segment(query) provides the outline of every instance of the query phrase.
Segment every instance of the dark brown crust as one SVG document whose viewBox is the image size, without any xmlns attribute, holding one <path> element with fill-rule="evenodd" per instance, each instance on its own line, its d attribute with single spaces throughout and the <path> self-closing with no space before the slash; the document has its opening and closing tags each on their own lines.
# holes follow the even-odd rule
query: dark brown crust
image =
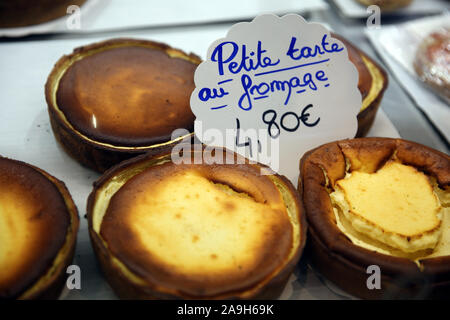
<svg viewBox="0 0 450 320">
<path fill-rule="evenodd" d="M 390 157 L 395 154 L 396 158 L 402 162 L 413 166 L 436 178 L 440 186 L 444 188 L 449 186 L 450 157 L 440 152 L 419 144 L 400 139 L 380 138 L 361 138 L 334 142 L 326 144 L 308 152 L 302 157 L 300 165 L 300 175 L 304 185 L 299 184 L 299 191 L 303 199 L 308 221 L 310 238 L 308 245 L 312 260 L 317 269 L 326 277 L 348 292 L 361 298 L 374 299 L 390 297 L 407 297 L 419 294 L 426 283 L 427 295 L 432 296 L 440 296 L 444 292 L 449 290 L 450 280 L 450 256 L 421 260 L 425 270 L 421 273 L 416 264 L 410 260 L 376 253 L 355 245 L 339 230 L 336 224 L 329 194 L 326 188 L 332 188 L 334 185 L 326 185 L 324 176 L 318 160 L 325 150 L 338 154 L 322 160 L 328 166 L 333 177 L 342 176 L 342 150 L 347 156 L 351 153 L 355 156 L 365 161 L 369 158 L 372 163 L 367 168 L 378 168 Z M 381 268 L 382 278 L 381 290 L 369 290 L 366 285 L 367 276 L 366 270 L 369 265 L 377 265 Z M 333 163 L 328 160 L 332 158 L 340 159 Z M 374 150 L 370 155 L 366 150 Z M 329 182 L 334 182 L 332 177 Z"/>
<path fill-rule="evenodd" d="M 57 107 L 52 100 L 52 84 L 56 79 L 58 71 L 61 67 L 75 55 L 80 54 L 106 46 L 110 46 L 115 44 L 130 43 L 130 45 L 149 44 L 159 48 L 164 51 L 171 50 L 175 51 L 196 63 L 200 63 L 200 58 L 193 54 L 187 54 L 180 50 L 172 48 L 165 44 L 151 41 L 122 38 L 120 39 L 114 39 L 96 43 L 74 49 L 72 54 L 63 56 L 55 65 L 48 78 L 45 87 L 45 92 L 51 126 L 56 139 L 62 146 L 67 153 L 83 165 L 102 173 L 112 166 L 122 161 L 147 152 L 154 149 L 161 150 L 165 146 L 152 145 L 138 149 L 132 147 L 120 149 L 107 145 L 93 142 L 84 138 L 69 127 L 58 112 Z"/>
<path fill-rule="evenodd" d="M 56 111 L 49 108 L 50 120 L 51 126 L 56 140 L 71 157 L 83 165 L 98 172 L 104 172 L 116 164 L 139 155 L 144 154 L 150 151 L 157 151 L 165 149 L 167 145 L 152 147 L 142 150 L 138 150 L 130 149 L 126 151 L 117 151 L 117 149 L 110 148 L 106 146 L 94 144 L 76 134 L 62 122 L 57 120 Z M 169 145 L 174 145 L 179 142 L 174 142 Z"/>
<path fill-rule="evenodd" d="M 443 188 L 450 186 L 450 169 L 449 156 L 437 151 L 414 142 L 406 141 L 402 141 L 397 147 L 397 152 L 396 156 L 404 163 L 415 167 L 422 171 L 423 171 L 437 179 L 439 186 Z"/>
<path fill-rule="evenodd" d="M 61 17 L 66 16 L 68 6 L 73 5 L 82 6 L 87 0 L 43 0 L 31 2 L 27 0 L 18 1 L 0 0 L 0 28 L 6 28 L 21 27 L 39 24 Z"/>
<path fill-rule="evenodd" d="M 167 293 L 165 290 L 161 290 L 149 284 L 144 286 L 138 285 L 128 279 L 111 261 L 112 257 L 99 235 L 93 230 L 92 219 L 93 209 L 97 192 L 109 179 L 128 167 L 157 157 L 161 157 L 170 153 L 171 148 L 167 148 L 159 153 L 154 152 L 131 159 L 123 162 L 110 169 L 94 183 L 94 188 L 89 196 L 87 206 L 87 215 L 89 227 L 89 233 L 93 247 L 102 269 L 108 281 L 118 296 L 123 299 L 199 299 L 199 297 L 190 296 L 176 292 Z M 307 226 L 303 206 L 297 192 L 290 182 L 283 176 L 278 176 L 289 189 L 295 200 L 299 210 L 300 232 L 300 243 L 294 255 L 282 270 L 275 275 L 270 281 L 260 288 L 253 292 L 251 296 L 246 297 L 246 299 L 274 299 L 280 295 L 290 275 L 293 271 L 305 247 Z M 234 292 L 208 297 L 202 297 L 202 299 L 243 299 L 242 292 Z"/>
<path fill-rule="evenodd" d="M 359 76 L 358 84 L 358 88 L 362 96 L 363 101 L 368 94 L 372 85 L 372 80 L 371 75 L 364 61 L 363 60 L 359 49 L 358 49 L 346 39 L 336 34 L 332 34 L 332 38 L 333 37 L 339 40 L 346 46 L 348 54 L 349 59 L 355 66 L 358 72 Z"/>
<path fill-rule="evenodd" d="M 358 129 L 355 137 L 363 137 L 367 134 L 371 127 L 373 123 L 381 101 L 385 91 L 388 85 L 388 76 L 385 70 L 377 63 L 362 51 L 350 42 L 341 36 L 334 34 L 331 35 L 343 42 L 349 51 L 349 55 L 356 67 L 361 76 L 367 77 L 366 72 L 368 72 L 367 68 L 364 68 L 360 65 L 365 63 L 362 59 L 354 56 L 358 54 L 366 59 L 372 63 L 379 71 L 382 75 L 383 79 L 383 86 L 377 97 L 373 100 L 371 104 L 364 109 L 363 111 L 359 112 L 357 117 L 358 123 Z M 367 93 L 365 90 L 367 90 L 367 85 L 360 84 L 359 88 L 363 98 L 363 101 L 366 97 Z M 369 88 L 370 91 L 370 85 Z"/>
<path fill-rule="evenodd" d="M 68 190 L 63 182 L 57 179 L 41 169 L 23 162 L 6 158 L 0 156 L 0 159 L 4 159 L 15 162 L 15 163 L 35 171 L 43 176 L 55 186 L 65 202 L 66 209 L 69 216 L 69 223 L 67 229 L 71 232 L 65 231 L 65 239 L 61 247 L 67 247 L 67 251 L 61 263 L 57 265 L 55 270 L 50 276 L 46 282 L 40 284 L 38 289 L 33 288 L 34 293 L 28 293 L 28 290 L 34 286 L 38 282 L 41 277 L 47 273 L 48 269 L 49 268 L 41 270 L 39 277 L 35 278 L 29 286 L 20 292 L 15 293 L 13 296 L 1 297 L 8 299 L 24 299 L 28 300 L 33 299 L 57 299 L 59 296 L 64 286 L 67 277 L 66 270 L 71 263 L 74 255 L 79 224 L 79 218 L 77 209 Z M 24 279 L 29 278 L 24 275 Z M 61 254 L 59 250 L 57 254 Z"/>
<path fill-rule="evenodd" d="M 120 146 L 136 147 L 152 145 L 169 141 L 174 130 L 181 128 L 193 131 L 195 117 L 189 105 L 190 96 L 195 87 L 194 74 L 198 64 L 186 59 L 170 56 L 171 52 L 147 46 L 130 45 L 127 41 L 123 47 L 104 47 L 93 54 L 77 56 L 81 58 L 70 65 L 63 73 L 56 90 L 56 104 L 67 120 L 76 131 L 95 141 Z"/>
</svg>

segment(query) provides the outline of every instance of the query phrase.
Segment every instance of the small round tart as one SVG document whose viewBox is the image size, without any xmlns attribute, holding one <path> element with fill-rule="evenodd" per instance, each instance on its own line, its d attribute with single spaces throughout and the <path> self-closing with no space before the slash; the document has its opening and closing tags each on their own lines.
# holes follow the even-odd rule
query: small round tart
<svg viewBox="0 0 450 320">
<path fill-rule="evenodd" d="M 410 5 L 411 4 L 413 0 L 357 0 L 357 1 L 366 6 L 376 5 L 377 6 L 384 12 L 389 12 L 404 8 Z"/>
<path fill-rule="evenodd" d="M 336 34 L 332 34 L 332 36 L 340 40 L 346 46 L 350 60 L 356 67 L 359 75 L 358 88 L 362 96 L 362 105 L 357 117 L 358 121 L 358 128 L 356 137 L 361 137 L 366 135 L 373 123 L 385 90 L 388 84 L 388 76 L 384 69 L 378 64 L 346 39 Z"/>
<path fill-rule="evenodd" d="M 56 64 L 49 76 L 46 86 L 46 96 L 52 128 L 57 139 L 73 157 L 82 163 L 98 171 L 103 171 L 119 161 L 140 153 L 174 143 L 171 139 L 172 132 L 179 128 L 192 131 L 195 118 L 189 106 L 190 95 L 194 88 L 194 72 L 200 60 L 197 56 L 174 49 L 164 44 L 144 40 L 128 39 L 114 39 L 78 48 L 70 55 L 62 57 Z"/>
<path fill-rule="evenodd" d="M 125 162 L 108 171 L 96 184 L 88 202 L 88 215 L 90 235 L 97 256 L 109 282 L 119 297 L 138 299 L 162 298 L 209 299 L 242 298 L 276 298 L 281 292 L 289 276 L 298 261 L 306 239 L 306 228 L 304 214 L 296 191 L 288 180 L 276 174 L 261 175 L 264 166 L 243 161 L 239 164 L 178 164 L 172 163 L 170 152 L 155 156 L 145 155 Z M 210 154 L 204 158 L 205 163 L 212 159 Z"/>
<path fill-rule="evenodd" d="M 31 299 L 44 298 L 53 299 L 58 297 L 65 283 L 67 266 L 71 263 L 73 257 L 77 232 L 79 223 L 77 210 L 68 191 L 62 182 L 39 169 L 25 163 L 0 157 L 0 270 L 0 299 Z"/>
<path fill-rule="evenodd" d="M 448 296 L 450 289 L 450 178 L 450 156 L 416 143 L 399 139 L 379 138 L 360 138 L 329 143 L 310 151 L 303 156 L 300 166 L 299 190 L 302 196 L 309 225 L 311 255 L 313 263 L 326 277 L 351 294 L 363 298 L 375 298 Z M 381 289 L 371 291 L 368 286 L 368 266 L 379 266 L 381 274 Z"/>
</svg>

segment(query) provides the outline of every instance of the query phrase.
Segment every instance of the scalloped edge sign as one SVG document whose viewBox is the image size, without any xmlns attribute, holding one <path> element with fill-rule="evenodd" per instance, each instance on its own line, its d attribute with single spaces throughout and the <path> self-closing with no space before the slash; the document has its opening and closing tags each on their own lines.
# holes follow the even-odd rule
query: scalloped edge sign
<svg viewBox="0 0 450 320">
<path fill-rule="evenodd" d="M 251 22 L 238 23 L 232 26 L 225 37 L 212 43 L 207 52 L 207 59 L 197 67 L 194 78 L 196 87 L 191 96 L 191 108 L 196 117 L 195 134 L 200 141 L 207 145 L 228 148 L 252 160 L 266 164 L 273 170 L 288 177 L 293 183 L 297 183 L 300 158 L 306 151 L 330 141 L 354 137 L 357 130 L 357 115 L 361 107 L 362 100 L 358 85 L 358 71 L 349 59 L 346 47 L 338 40 L 332 37 L 325 27 L 317 23 L 309 23 L 300 15 L 290 14 L 280 17 L 267 13 L 257 17 Z"/>
</svg>

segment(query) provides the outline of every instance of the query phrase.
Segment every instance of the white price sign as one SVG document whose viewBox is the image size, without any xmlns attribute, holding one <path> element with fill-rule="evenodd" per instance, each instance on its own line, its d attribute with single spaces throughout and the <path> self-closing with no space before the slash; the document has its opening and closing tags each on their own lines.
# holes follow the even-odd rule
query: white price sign
<svg viewBox="0 0 450 320">
<path fill-rule="evenodd" d="M 217 40 L 209 47 L 206 61 L 200 64 L 195 73 L 195 89 L 191 96 L 191 108 L 196 117 L 195 134 L 204 144 L 228 148 L 251 159 L 269 165 L 274 171 L 287 176 L 293 183 L 297 181 L 299 160 L 304 152 L 328 141 L 354 137 L 357 130 L 357 115 L 361 106 L 361 95 L 358 89 L 358 72 L 349 59 L 346 48 L 339 40 L 332 38 L 328 30 L 318 23 L 309 23 L 298 15 L 291 14 L 281 17 L 270 15 L 257 16 L 251 23 L 238 23 L 231 28 L 225 38 Z"/>
</svg>

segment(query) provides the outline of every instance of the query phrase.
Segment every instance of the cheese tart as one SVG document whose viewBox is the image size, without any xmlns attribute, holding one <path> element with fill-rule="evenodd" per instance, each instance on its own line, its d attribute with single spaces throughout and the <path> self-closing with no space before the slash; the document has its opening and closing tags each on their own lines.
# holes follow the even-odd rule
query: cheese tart
<svg viewBox="0 0 450 320">
<path fill-rule="evenodd" d="M 347 292 L 361 298 L 409 298 L 448 297 L 450 287 L 450 156 L 416 143 L 400 139 L 378 138 L 361 138 L 328 143 L 305 154 L 301 161 L 301 179 L 299 186 L 308 219 L 310 239 L 309 244 L 313 264 L 322 274 Z M 381 288 L 371 289 L 367 286 L 368 268 L 375 265 L 381 269 Z"/>
<path fill-rule="evenodd" d="M 190 95 L 194 88 L 194 72 L 200 60 L 197 56 L 185 53 L 161 43 L 146 40 L 126 39 L 114 39 L 78 48 L 71 54 L 63 57 L 56 63 L 48 78 L 45 89 L 50 120 L 55 137 L 69 154 L 84 165 L 101 172 L 123 160 L 165 146 L 176 143 L 171 137 L 173 130 L 181 128 L 193 131 L 194 117 L 189 104 Z"/>
<path fill-rule="evenodd" d="M 420 44 L 416 52 L 413 64 L 415 70 L 420 79 L 432 88 L 448 103 L 450 103 L 450 27 L 443 27 L 429 34 Z"/>
<path fill-rule="evenodd" d="M 275 174 L 261 175 L 266 167 L 244 161 L 239 164 L 216 164 L 217 154 L 204 156 L 202 164 L 177 164 L 172 161 L 170 153 L 155 155 L 143 155 L 124 162 L 107 171 L 96 183 L 88 201 L 88 218 L 90 237 L 99 262 L 109 283 L 120 298 L 133 299 L 233 299 L 274 298 L 280 295 L 290 275 L 298 261 L 306 240 L 306 221 L 298 194 L 288 179 Z M 220 156 L 231 155 L 231 159 L 238 157 L 227 151 Z M 193 150 L 188 157 L 195 157 Z"/>
<path fill-rule="evenodd" d="M 0 0 L 0 28 L 5 28 L 22 27 L 34 25 L 50 21 L 67 15 L 67 8 L 72 5 L 82 6 L 87 0 L 36 0 L 32 1 L 26 0 Z"/>
<path fill-rule="evenodd" d="M 346 46 L 350 60 L 356 67 L 359 75 L 358 88 L 362 96 L 362 105 L 360 111 L 357 116 L 358 126 L 356 137 L 364 137 L 370 129 L 375 119 L 375 117 L 388 84 L 388 77 L 386 71 L 381 66 L 346 39 L 336 34 L 332 34 L 332 36 L 340 40 Z"/>
<path fill-rule="evenodd" d="M 67 266 L 71 263 L 73 258 L 79 222 L 77 210 L 68 191 L 63 183 L 40 169 L 22 162 L 0 157 L 0 270 L 0 299 L 57 299 L 65 283 Z"/>
</svg>

